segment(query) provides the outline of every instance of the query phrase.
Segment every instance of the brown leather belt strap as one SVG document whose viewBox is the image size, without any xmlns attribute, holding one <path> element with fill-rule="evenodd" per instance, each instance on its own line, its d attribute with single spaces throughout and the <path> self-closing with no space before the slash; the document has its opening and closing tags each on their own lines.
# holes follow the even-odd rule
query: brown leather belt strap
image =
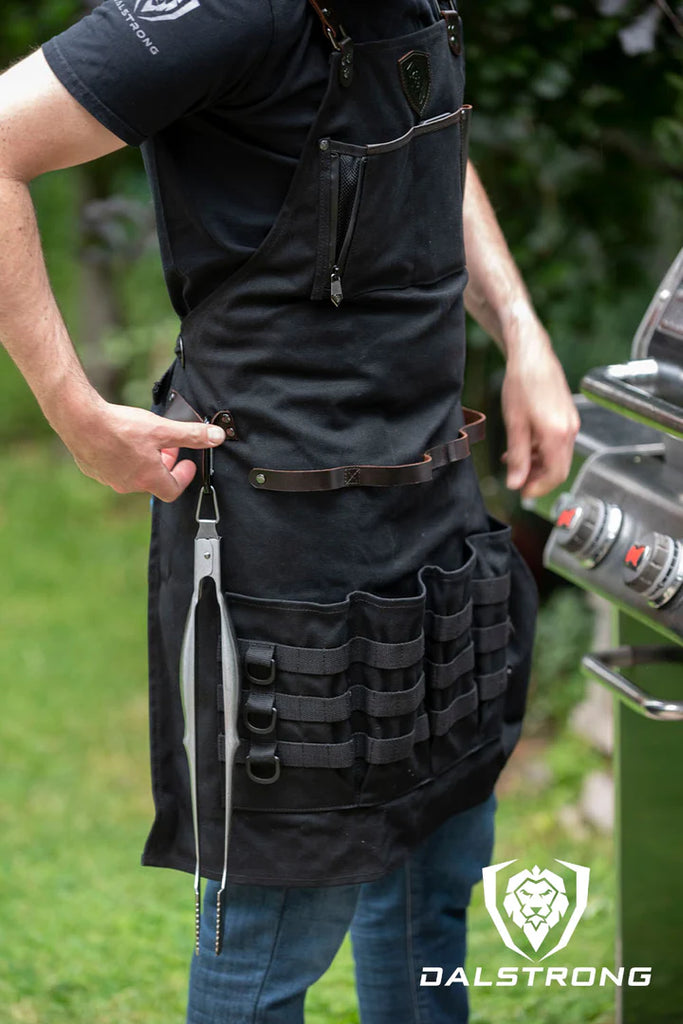
<svg viewBox="0 0 683 1024">
<path fill-rule="evenodd" d="M 483 413 L 463 408 L 465 424 L 456 439 L 439 444 L 425 452 L 420 461 L 396 466 L 366 465 L 351 465 L 319 470 L 288 471 L 259 468 L 252 469 L 249 475 L 249 482 L 258 490 L 297 492 L 326 491 L 355 486 L 392 486 L 422 483 L 431 480 L 434 470 L 447 464 L 465 459 L 470 455 L 470 445 L 484 438 L 486 417 Z"/>
</svg>

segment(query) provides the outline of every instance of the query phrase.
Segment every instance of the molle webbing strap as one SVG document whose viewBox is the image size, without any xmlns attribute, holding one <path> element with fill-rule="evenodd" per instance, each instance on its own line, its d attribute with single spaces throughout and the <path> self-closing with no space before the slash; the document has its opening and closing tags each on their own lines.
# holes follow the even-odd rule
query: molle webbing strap
<svg viewBox="0 0 683 1024">
<path fill-rule="evenodd" d="M 424 636 L 421 635 L 412 640 L 399 643 L 385 643 L 357 636 L 338 648 L 315 648 L 299 647 L 277 644 L 273 645 L 274 657 L 278 670 L 313 675 L 331 675 L 346 671 L 351 663 L 360 661 L 373 668 L 386 669 L 402 669 L 410 667 L 422 659 L 424 652 Z M 239 639 L 238 646 L 241 651 L 248 649 L 252 641 Z"/>
<path fill-rule="evenodd" d="M 426 659 L 426 675 L 431 689 L 444 689 L 451 685 L 458 679 L 475 668 L 475 651 L 474 644 L 470 643 L 449 662 L 445 663 L 435 663 Z"/>
<path fill-rule="evenodd" d="M 476 579 L 472 581 L 472 593 L 474 603 L 478 605 L 490 605 L 504 602 L 508 600 L 511 592 L 511 575 L 508 573 L 503 575 L 489 578 Z"/>
<path fill-rule="evenodd" d="M 353 712 L 360 711 L 372 717 L 382 718 L 406 715 L 416 712 L 425 696 L 425 678 L 422 674 L 416 684 L 407 690 L 393 691 L 377 691 L 362 685 L 355 685 L 342 694 L 334 697 L 320 697 L 302 696 L 280 693 L 276 695 L 275 704 L 279 720 L 329 724 L 348 720 Z"/>
<path fill-rule="evenodd" d="M 500 696 L 506 691 L 509 680 L 509 675 L 508 668 L 506 667 L 496 672 L 479 676 L 478 678 L 479 696 L 482 701 L 492 700 Z"/>
<path fill-rule="evenodd" d="M 443 736 L 448 733 L 454 724 L 476 711 L 479 703 L 479 697 L 477 688 L 474 684 L 468 692 L 456 696 L 448 707 L 439 711 L 429 710 L 430 731 L 433 736 Z"/>
<path fill-rule="evenodd" d="M 363 760 L 370 764 L 382 765 L 399 761 L 409 756 L 416 744 L 429 738 L 430 730 L 429 719 L 426 713 L 418 717 L 412 730 L 400 736 L 383 739 L 372 737 L 364 733 L 355 733 L 347 742 L 331 743 L 277 742 L 274 746 L 280 763 L 287 767 L 320 768 L 342 769 L 352 767 L 355 761 Z M 248 756 L 244 743 L 236 756 L 236 763 L 244 764 Z M 219 759 L 223 759 L 223 737 L 219 736 L 218 749 Z"/>
<path fill-rule="evenodd" d="M 430 708 L 416 719 L 413 729 L 408 733 L 392 738 L 376 738 L 364 733 L 354 733 L 349 740 L 339 743 L 314 743 L 279 741 L 273 743 L 271 752 L 284 767 L 341 769 L 352 767 L 357 760 L 362 760 L 369 764 L 386 765 L 409 757 L 415 745 L 426 740 L 431 736 L 443 736 L 459 721 L 475 711 L 479 701 L 477 687 L 473 686 L 467 693 L 457 695 L 448 707 L 438 711 Z M 247 763 L 251 756 L 243 744 L 236 756 L 236 763 Z M 220 760 L 224 758 L 223 739 L 222 734 L 218 739 L 218 755 Z"/>
<path fill-rule="evenodd" d="M 472 632 L 475 649 L 476 652 L 480 654 L 492 653 L 506 647 L 510 638 L 511 632 L 511 624 L 509 620 L 504 622 L 490 626 L 474 628 Z"/>
<path fill-rule="evenodd" d="M 472 624 L 473 616 L 473 606 L 471 600 L 459 612 L 448 615 L 438 615 L 430 610 L 425 613 L 425 631 L 430 638 L 436 641 L 450 641 L 458 639 Z"/>
</svg>

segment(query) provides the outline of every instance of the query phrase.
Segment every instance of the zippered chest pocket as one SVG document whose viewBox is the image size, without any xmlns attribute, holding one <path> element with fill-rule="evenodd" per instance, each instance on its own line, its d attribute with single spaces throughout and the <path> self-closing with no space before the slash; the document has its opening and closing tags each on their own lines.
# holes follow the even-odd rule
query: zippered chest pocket
<svg viewBox="0 0 683 1024">
<path fill-rule="evenodd" d="M 337 307 L 345 300 L 370 291 L 429 284 L 463 268 L 465 260 L 462 219 L 462 209 L 471 107 L 467 106 L 418 124 L 396 140 L 363 146 L 353 145 L 326 138 L 320 140 L 320 176 L 319 231 L 315 273 L 311 297 L 318 300 L 328 298 Z"/>
</svg>

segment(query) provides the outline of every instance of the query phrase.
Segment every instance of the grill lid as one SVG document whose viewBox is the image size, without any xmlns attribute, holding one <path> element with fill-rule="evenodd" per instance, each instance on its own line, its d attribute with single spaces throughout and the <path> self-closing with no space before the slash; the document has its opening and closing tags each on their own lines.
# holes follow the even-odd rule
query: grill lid
<svg viewBox="0 0 683 1024">
<path fill-rule="evenodd" d="M 676 438 L 683 439 L 683 252 L 682 248 L 660 285 L 634 337 L 631 361 L 597 368 L 586 374 L 581 383 L 581 391 L 592 400 L 614 411 Z"/>
<path fill-rule="evenodd" d="M 638 360 L 650 357 L 683 365 L 683 250 L 682 248 L 659 287 L 647 310 L 635 335 L 632 347 L 632 359 Z"/>
</svg>

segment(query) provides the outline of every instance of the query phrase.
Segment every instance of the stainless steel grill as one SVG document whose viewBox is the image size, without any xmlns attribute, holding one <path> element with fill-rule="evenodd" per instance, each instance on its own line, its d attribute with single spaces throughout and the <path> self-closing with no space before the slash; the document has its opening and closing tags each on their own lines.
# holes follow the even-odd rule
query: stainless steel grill
<svg viewBox="0 0 683 1024">
<path fill-rule="evenodd" d="M 630 362 L 594 369 L 584 377 L 576 403 L 581 417 L 570 490 L 534 506 L 555 523 L 543 555 L 546 566 L 579 586 L 599 594 L 615 607 L 614 650 L 587 655 L 583 660 L 585 671 L 609 687 L 616 696 L 615 764 L 618 907 L 617 962 L 626 967 L 653 967 L 650 987 L 619 989 L 618 1024 L 682 1024 L 680 981 L 683 963 L 683 873 L 680 868 L 683 839 L 683 616 L 683 249 L 658 289 L 633 340 Z"/>
</svg>

